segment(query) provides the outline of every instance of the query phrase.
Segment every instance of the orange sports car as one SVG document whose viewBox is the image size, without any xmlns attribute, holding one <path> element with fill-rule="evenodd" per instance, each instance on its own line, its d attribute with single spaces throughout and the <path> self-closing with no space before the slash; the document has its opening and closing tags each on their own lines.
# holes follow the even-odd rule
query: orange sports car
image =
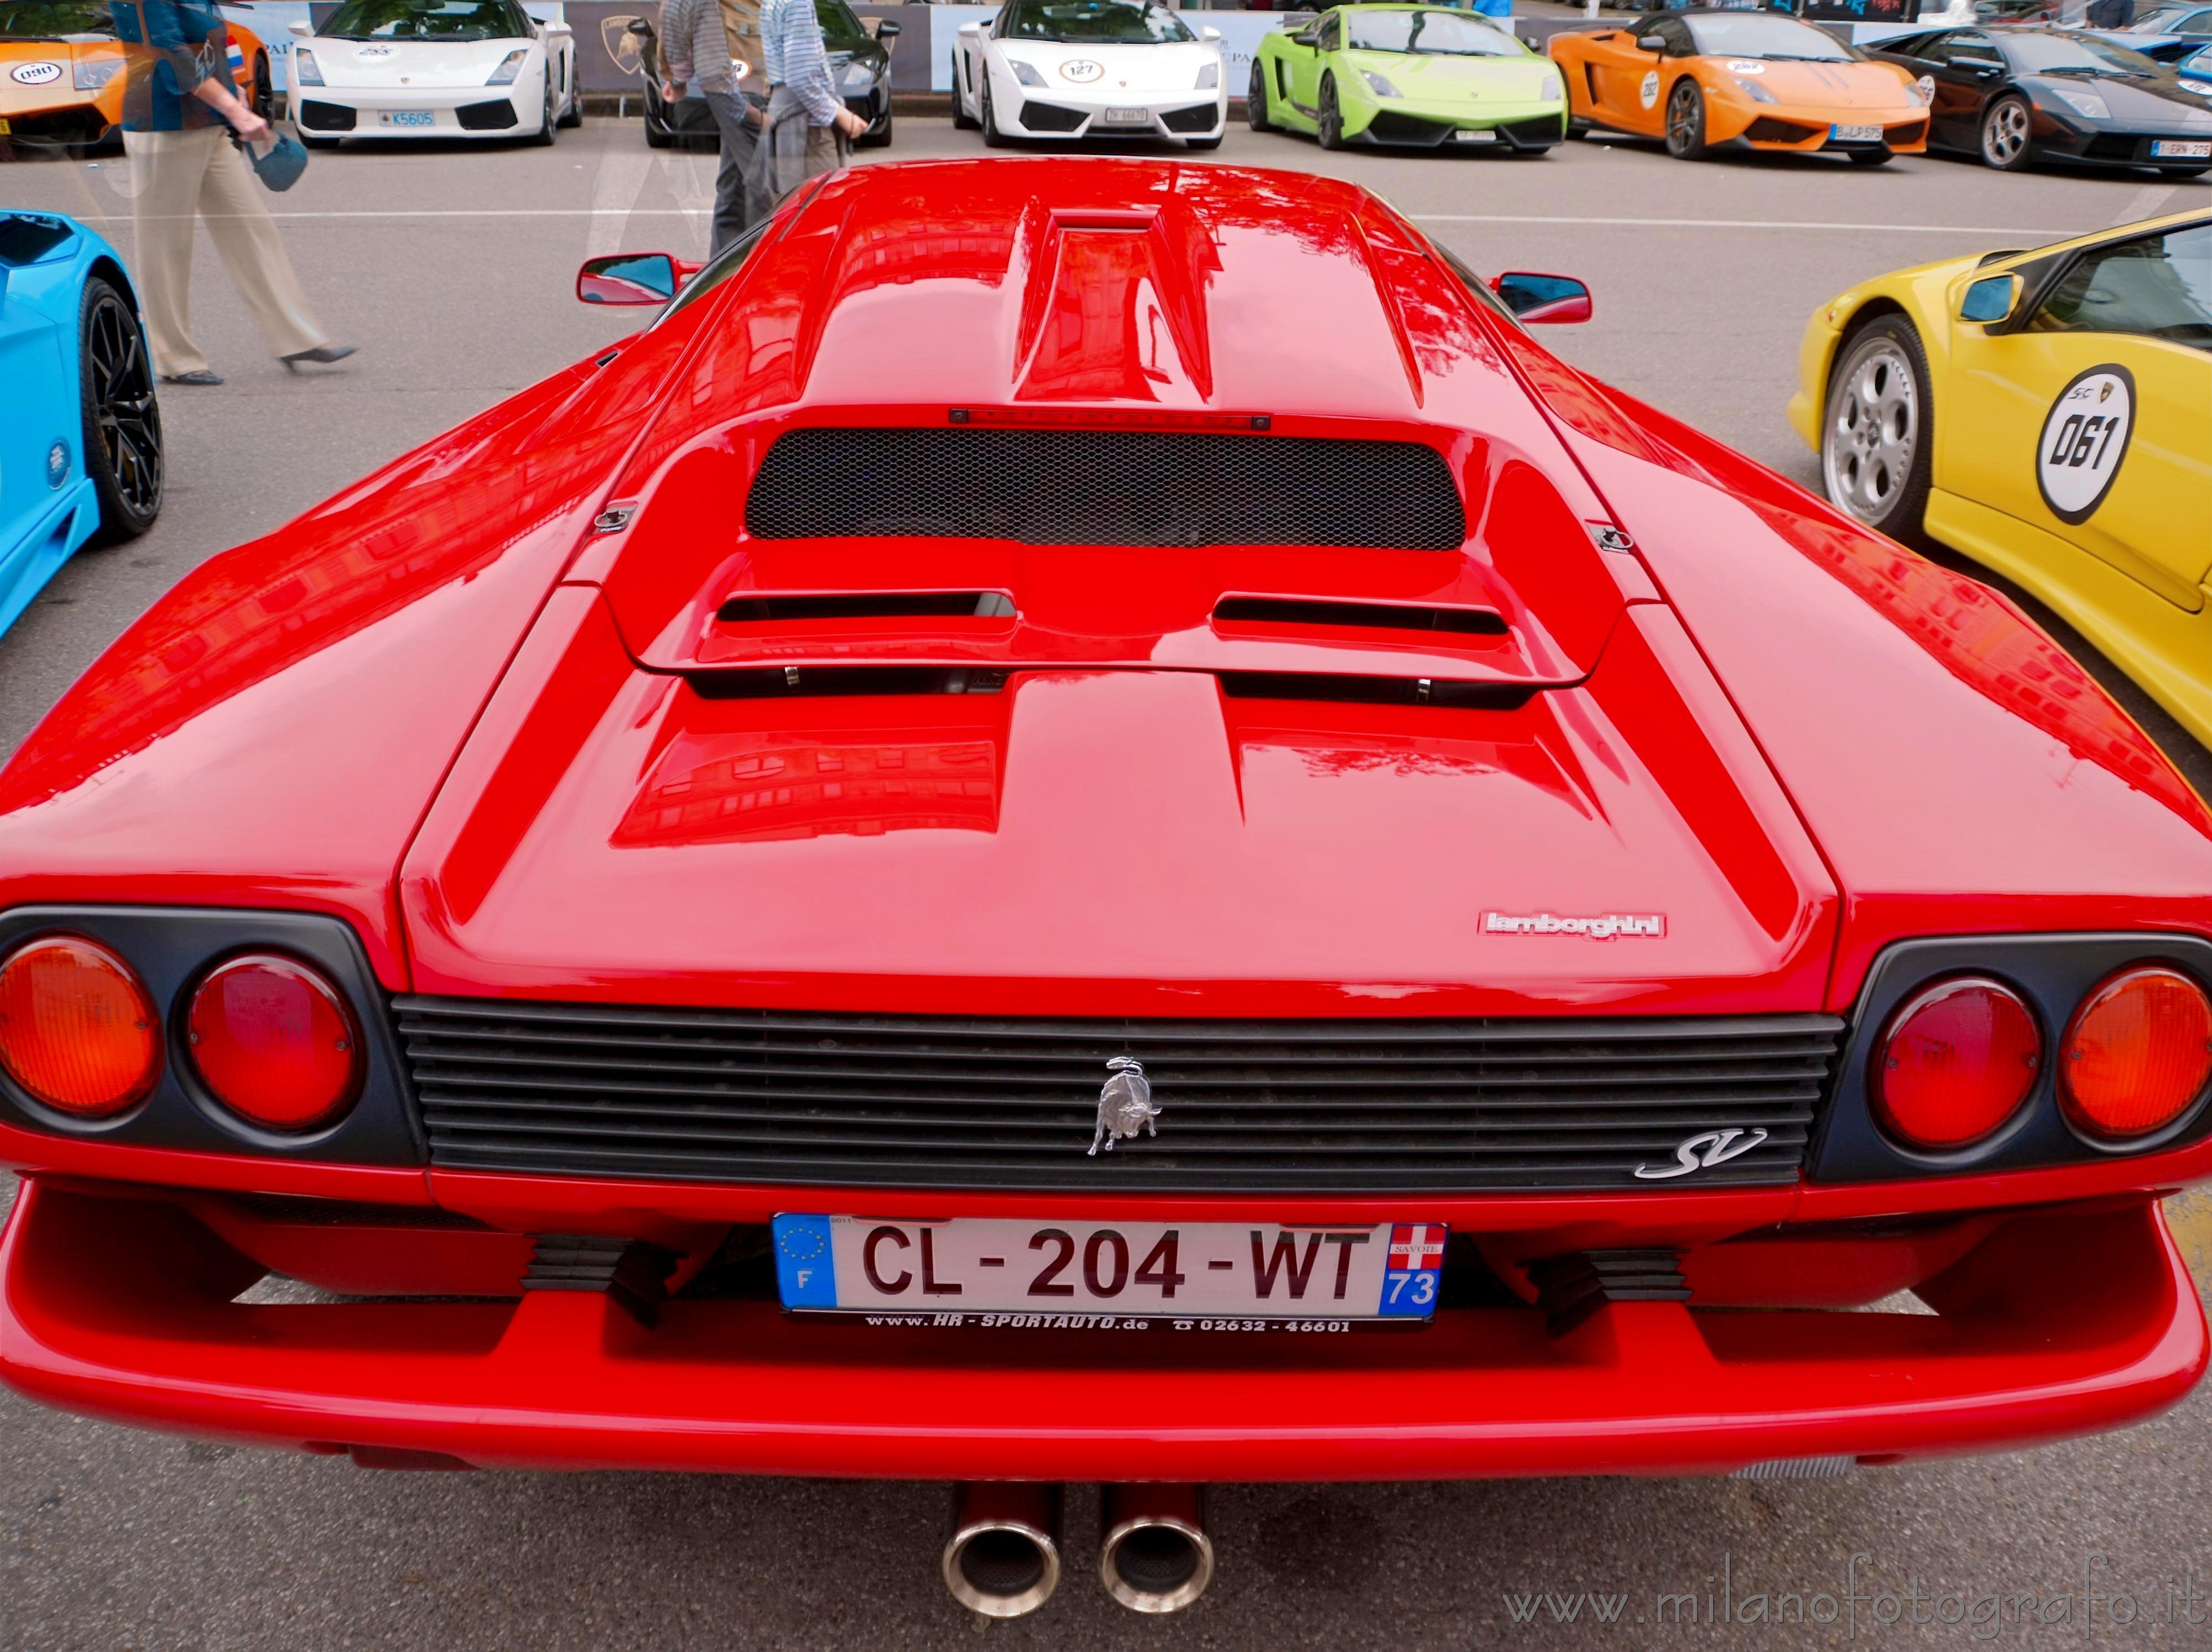
<svg viewBox="0 0 2212 1652">
<path fill-rule="evenodd" d="M 106 0 L 0 0 L 0 139 L 28 145 L 79 148 L 118 140 L 125 82 L 125 56 Z M 273 97 L 269 52 L 252 30 L 230 21 L 227 43 L 229 70 L 241 95 L 264 118 L 271 113 Z"/>
<path fill-rule="evenodd" d="M 1564 71 L 1569 94 L 1569 137 L 1583 137 L 1597 126 L 1662 139 L 1677 158 L 1697 159 L 1719 148 L 1844 153 L 1856 163 L 1879 167 L 1896 155 L 1924 152 L 1932 86 L 1810 24 L 1775 13 L 1693 9 L 1639 20 L 1630 27 L 1556 34 L 1547 48 Z"/>
</svg>

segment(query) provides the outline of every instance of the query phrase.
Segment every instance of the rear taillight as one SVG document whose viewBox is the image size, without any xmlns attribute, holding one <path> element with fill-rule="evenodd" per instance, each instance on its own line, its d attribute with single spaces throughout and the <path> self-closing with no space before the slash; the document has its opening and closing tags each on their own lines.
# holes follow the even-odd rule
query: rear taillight
<svg viewBox="0 0 2212 1652">
<path fill-rule="evenodd" d="M 339 992 L 318 969 L 275 953 L 233 957 L 210 973 L 194 993 L 185 1021 L 191 1058 L 198 1076 L 217 1101 L 251 1123 L 276 1131 L 298 1132 L 330 1123 L 350 1107 L 358 1092 L 361 1072 L 360 1037 L 353 1016 Z"/>
<path fill-rule="evenodd" d="M 2151 1134 L 2175 1121 L 2198 1099 L 2212 1078 L 2212 1000 L 2194 980 L 2168 967 L 2145 965 L 2125 969 L 2102 982 L 2078 1008 L 2063 1039 L 2060 1092 L 2063 1108 L 2077 1127 L 2100 1138 L 2123 1139 Z"/>
<path fill-rule="evenodd" d="M 1933 1150 L 1959 1149 L 1986 1138 L 2014 1115 L 2033 1086 L 2041 1059 L 2041 1038 L 2034 1017 L 2016 992 L 1987 977 L 1966 976 L 1935 982 L 1905 1001 L 1893 1017 L 1884 1036 L 1871 1088 L 1877 1117 L 1890 1133 L 1910 1145 Z"/>
<path fill-rule="evenodd" d="M 0 963 L 0 1070 L 39 1102 L 80 1119 L 100 1119 L 124 1112 L 149 1093 L 161 1070 L 158 1017 L 145 987 L 127 963 L 106 948 L 79 937 L 51 936 L 21 945 Z"/>
</svg>

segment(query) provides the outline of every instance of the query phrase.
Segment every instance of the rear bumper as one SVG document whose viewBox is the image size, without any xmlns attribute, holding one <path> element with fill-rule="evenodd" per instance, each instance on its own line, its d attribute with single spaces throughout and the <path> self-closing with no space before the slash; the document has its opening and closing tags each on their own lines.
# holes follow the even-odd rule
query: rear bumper
<svg viewBox="0 0 2212 1652">
<path fill-rule="evenodd" d="M 480 1467 L 666 1469 L 947 1479 L 1384 1479 L 1603 1473 L 1716 1473 L 1779 1457 L 1905 1457 L 2017 1446 L 2135 1422 L 2180 1400 L 2206 1367 L 2206 1329 L 2194 1287 L 2154 1205 L 2048 1210 L 2005 1218 L 1923 1286 L 1941 1316 L 1618 1303 L 1557 1338 L 1533 1307 L 1451 1308 L 1419 1332 L 1328 1337 L 894 1328 L 790 1320 L 769 1302 L 678 1298 L 647 1327 L 605 1295 L 539 1291 L 513 1300 L 246 1305 L 230 1299 L 260 1272 L 167 1194 L 35 1181 L 25 1185 L 0 1244 L 0 1378 L 28 1396 L 71 1411 L 174 1431 L 378 1459 L 427 1451 Z M 517 1236 L 471 1230 L 480 1263 Z"/>
</svg>

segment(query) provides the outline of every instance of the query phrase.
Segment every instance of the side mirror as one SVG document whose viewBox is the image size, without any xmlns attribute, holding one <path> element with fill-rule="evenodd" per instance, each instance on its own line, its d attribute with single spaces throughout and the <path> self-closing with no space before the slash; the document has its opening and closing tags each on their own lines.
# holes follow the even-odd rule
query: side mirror
<svg viewBox="0 0 2212 1652">
<path fill-rule="evenodd" d="M 1199 32 L 1200 40 L 1208 43 L 1218 43 L 1223 39 L 1220 30 L 1209 27 L 1204 27 Z"/>
<path fill-rule="evenodd" d="M 961 25 L 957 32 L 960 36 L 969 39 L 981 39 L 985 27 L 981 22 L 973 22 Z"/>
<path fill-rule="evenodd" d="M 884 20 L 879 24 L 876 33 L 876 38 L 879 40 L 895 39 L 902 33 L 901 26 L 896 21 Z"/>
<path fill-rule="evenodd" d="M 576 287 L 577 298 L 585 303 L 617 305 L 662 305 L 672 298 L 678 289 L 678 277 L 675 259 L 665 252 L 641 254 L 619 254 L 587 258 L 580 268 Z"/>
<path fill-rule="evenodd" d="M 289 32 L 294 36 L 304 39 L 313 37 L 313 28 L 311 23 L 295 21 L 289 24 Z"/>
<path fill-rule="evenodd" d="M 1666 50 L 1666 42 L 1663 38 L 1656 35 L 1645 35 L 1639 38 L 1637 42 L 1638 48 L 1646 52 L 1662 52 Z"/>
<path fill-rule="evenodd" d="M 1961 301 L 1959 315 L 1960 320 L 1984 324 L 2001 322 L 2009 318 L 2019 295 L 2021 282 L 2017 276 L 2009 274 L 1977 279 L 1967 287 Z"/>
<path fill-rule="evenodd" d="M 1495 277 L 1491 285 L 1499 299 L 1524 323 L 1578 323 L 1590 319 L 1594 311 L 1588 285 L 1577 278 L 1528 272 L 1510 272 Z"/>
<path fill-rule="evenodd" d="M 653 27 L 649 21 L 638 17 L 629 21 L 625 30 L 627 33 L 642 38 L 652 38 L 654 33 Z"/>
<path fill-rule="evenodd" d="M 572 35 L 572 27 L 564 21 L 549 21 L 540 24 L 540 34 L 546 37 L 563 37 Z"/>
</svg>

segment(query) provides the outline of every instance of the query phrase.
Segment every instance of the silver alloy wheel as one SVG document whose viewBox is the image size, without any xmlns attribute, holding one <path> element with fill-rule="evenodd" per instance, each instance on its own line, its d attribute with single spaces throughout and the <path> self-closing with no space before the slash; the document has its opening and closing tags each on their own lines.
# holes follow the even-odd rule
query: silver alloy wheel
<svg viewBox="0 0 2212 1652">
<path fill-rule="evenodd" d="M 1893 336 L 1879 333 L 1854 349 L 1833 381 L 1821 444 L 1826 486 L 1830 499 L 1860 520 L 1879 527 L 1887 521 L 1908 483 L 1922 432 L 1916 379 L 1904 349 Z"/>
<path fill-rule="evenodd" d="M 1686 155 L 1702 144 L 1702 103 L 1694 82 L 1686 76 L 1679 81 L 1668 103 L 1666 124 L 1669 146 L 1678 156 Z"/>
<path fill-rule="evenodd" d="M 1992 167 L 2008 167 L 2018 161 L 2029 143 L 2030 118 L 2027 107 L 2019 99 L 2007 97 L 1992 108 L 1984 120 L 1982 137 L 1984 158 Z"/>
</svg>

